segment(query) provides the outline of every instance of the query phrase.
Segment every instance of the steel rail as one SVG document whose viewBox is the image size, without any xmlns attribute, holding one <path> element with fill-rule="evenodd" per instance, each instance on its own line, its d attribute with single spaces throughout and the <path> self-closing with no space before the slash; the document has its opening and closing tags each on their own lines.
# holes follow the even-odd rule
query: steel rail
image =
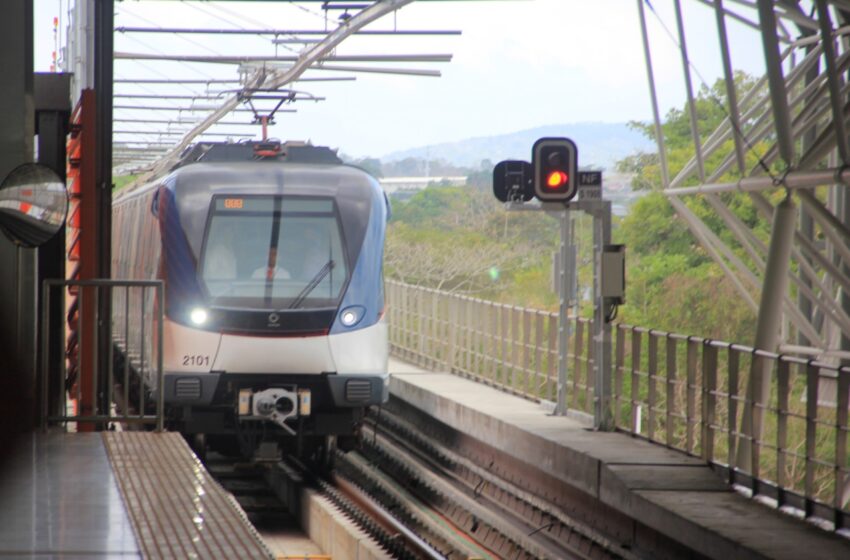
<svg viewBox="0 0 850 560">
<path fill-rule="evenodd" d="M 276 494 L 287 503 L 297 507 L 302 500 L 297 497 L 299 489 L 306 485 L 313 485 L 324 498 L 331 502 L 342 515 L 368 534 L 370 538 L 386 549 L 394 558 L 426 558 L 430 560 L 445 560 L 446 557 L 435 550 L 368 496 L 346 484 L 340 484 L 333 474 L 316 474 L 325 471 L 324 467 L 308 464 L 296 457 L 290 456 L 266 471 L 266 480 Z M 335 458 L 340 454 L 336 453 L 332 456 Z"/>
<path fill-rule="evenodd" d="M 336 474 L 331 474 L 331 480 L 334 485 L 358 506 L 387 530 L 397 535 L 404 541 L 405 545 L 421 557 L 432 560 L 445 560 L 445 556 L 441 554 L 425 541 L 394 517 L 358 487 Z"/>
<path fill-rule="evenodd" d="M 117 33 L 153 33 L 176 34 L 202 34 L 225 35 L 303 35 L 324 36 L 328 34 L 328 30 L 244 29 L 180 28 L 154 27 L 138 27 L 121 26 L 114 28 Z M 462 30 L 359 30 L 352 35 L 381 36 L 435 36 L 462 35 Z"/>
<path fill-rule="evenodd" d="M 114 59 L 119 60 L 136 60 L 169 61 L 207 63 L 240 64 L 250 62 L 263 62 L 268 61 L 293 63 L 298 62 L 300 56 L 282 56 L 256 55 L 234 56 L 212 55 L 171 55 L 152 53 L 135 53 L 118 51 L 114 53 Z M 453 54 L 403 54 L 401 55 L 327 55 L 322 57 L 321 61 L 336 62 L 370 62 L 385 63 L 402 62 L 415 63 L 419 62 L 426 63 L 440 63 L 451 62 Z"/>
<path fill-rule="evenodd" d="M 465 457 L 460 450 L 450 448 L 412 422 L 404 418 L 400 411 L 382 410 L 380 420 L 380 437 L 390 440 L 407 451 L 429 459 L 435 463 L 434 472 L 443 470 L 442 478 L 453 480 L 467 489 L 479 502 L 485 496 L 500 507 L 516 514 L 522 510 L 526 517 L 545 519 L 560 524 L 583 541 L 578 545 L 571 544 L 559 535 L 556 544 L 577 555 L 588 554 L 580 549 L 597 547 L 610 552 L 616 551 L 615 556 L 633 560 L 638 558 L 622 548 L 621 544 L 605 536 L 588 526 L 568 516 L 562 509 L 543 498 L 521 488 L 514 481 L 523 479 L 520 472 L 513 480 Z M 366 420 L 373 429 L 377 429 L 378 422 L 373 415 Z M 392 458 L 401 459 L 402 455 L 390 448 L 386 448 Z"/>
</svg>

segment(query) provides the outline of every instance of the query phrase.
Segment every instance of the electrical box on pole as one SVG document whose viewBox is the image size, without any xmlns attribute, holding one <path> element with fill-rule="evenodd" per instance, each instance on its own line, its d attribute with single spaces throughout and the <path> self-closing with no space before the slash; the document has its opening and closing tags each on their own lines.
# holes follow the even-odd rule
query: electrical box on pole
<svg viewBox="0 0 850 560">
<path fill-rule="evenodd" d="M 604 245 L 601 257 L 601 285 L 602 297 L 606 299 L 610 305 L 622 305 L 625 301 L 625 246 L 621 244 L 615 245 Z"/>
</svg>

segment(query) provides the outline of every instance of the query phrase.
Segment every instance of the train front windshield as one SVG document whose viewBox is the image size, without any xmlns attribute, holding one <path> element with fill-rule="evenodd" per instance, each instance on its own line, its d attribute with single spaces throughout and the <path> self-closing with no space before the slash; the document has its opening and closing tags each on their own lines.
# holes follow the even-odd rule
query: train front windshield
<svg viewBox="0 0 850 560">
<path fill-rule="evenodd" d="M 201 277 L 211 305 L 261 309 L 286 309 L 325 308 L 337 305 L 348 276 L 342 233 L 334 201 L 330 199 L 277 196 L 219 197 L 214 198 L 201 260 Z"/>
</svg>

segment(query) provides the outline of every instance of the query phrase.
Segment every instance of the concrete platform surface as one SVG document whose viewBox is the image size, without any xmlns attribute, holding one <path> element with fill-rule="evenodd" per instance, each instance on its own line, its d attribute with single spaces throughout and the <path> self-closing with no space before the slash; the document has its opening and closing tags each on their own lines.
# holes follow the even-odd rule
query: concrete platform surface
<svg viewBox="0 0 850 560">
<path fill-rule="evenodd" d="M 726 560 L 741 558 L 812 559 L 850 559 L 850 540 L 823 530 L 751 500 L 735 492 L 702 460 L 622 433 L 601 433 L 574 419 L 549 415 L 540 405 L 454 375 L 425 371 L 395 359 L 390 359 L 391 394 L 465 434 L 536 467 L 633 519 L 708 557 Z"/>
<path fill-rule="evenodd" d="M 99 433 L 45 434 L 35 433 L 20 443 L 0 477 L 0 558 L 143 558 L 127 514 L 100 435 Z"/>
<path fill-rule="evenodd" d="M 178 433 L 132 432 L 46 433 L 34 432 L 15 447 L 0 476 L 0 558 L 67 559 L 100 559 L 154 558 L 163 559 L 213 558 L 270 559 L 272 554 L 253 529 L 236 503 L 206 471 Z"/>
</svg>

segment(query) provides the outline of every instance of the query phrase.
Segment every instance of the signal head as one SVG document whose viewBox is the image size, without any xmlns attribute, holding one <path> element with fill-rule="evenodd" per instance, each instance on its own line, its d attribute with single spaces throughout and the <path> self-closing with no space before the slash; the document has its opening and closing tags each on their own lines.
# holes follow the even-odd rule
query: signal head
<svg viewBox="0 0 850 560">
<path fill-rule="evenodd" d="M 573 141 L 567 138 L 541 138 L 533 145 L 532 157 L 534 192 L 535 196 L 542 201 L 570 201 L 577 193 L 577 148 Z"/>
<path fill-rule="evenodd" d="M 525 202 L 531 200 L 534 195 L 532 185 L 532 170 L 530 162 L 516 160 L 505 160 L 495 165 L 493 173 L 493 188 L 495 197 L 502 202 Z"/>
</svg>

